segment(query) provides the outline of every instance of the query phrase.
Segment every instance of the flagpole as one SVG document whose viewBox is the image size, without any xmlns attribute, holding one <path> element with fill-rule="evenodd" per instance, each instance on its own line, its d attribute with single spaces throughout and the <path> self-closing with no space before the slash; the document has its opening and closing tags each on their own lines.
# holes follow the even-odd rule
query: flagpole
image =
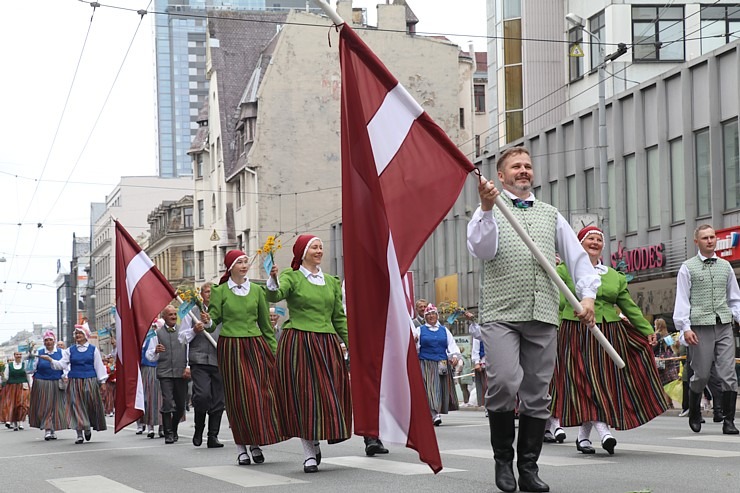
<svg viewBox="0 0 740 493">
<path fill-rule="evenodd" d="M 209 332 L 204 329 L 203 333 L 207 339 L 213 346 L 215 348 L 217 348 L 217 344 Z M 190 316 L 194 327 L 195 323 L 202 322 L 196 318 L 192 311 L 193 307 L 192 306 L 186 315 Z M 182 304 L 184 304 L 184 302 L 179 294 L 176 299 Z"/>
<path fill-rule="evenodd" d="M 583 312 L 583 308 L 580 302 L 567 286 L 550 263 L 545 257 L 503 201 L 500 195 L 496 197 L 495 204 L 504 216 L 524 242 L 540 265 L 545 271 L 577 313 Z M 592 324 L 588 328 L 609 356 L 620 369 L 625 367 L 625 363 L 613 347 L 600 330 L 596 324 Z M 486 180 L 481 175 L 481 181 Z"/>
<path fill-rule="evenodd" d="M 334 23 L 334 24 L 338 26 L 344 24 L 345 22 L 331 6 L 324 0 L 315 0 L 316 3 L 321 7 L 324 12 Z"/>
</svg>

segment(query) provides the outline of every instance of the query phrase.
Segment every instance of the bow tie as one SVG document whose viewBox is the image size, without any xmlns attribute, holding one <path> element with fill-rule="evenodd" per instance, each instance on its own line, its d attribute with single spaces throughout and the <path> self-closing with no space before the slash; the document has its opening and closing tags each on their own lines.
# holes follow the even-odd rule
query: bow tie
<svg viewBox="0 0 740 493">
<path fill-rule="evenodd" d="M 168 333 L 172 333 L 176 331 L 176 327 L 172 326 L 174 327 L 165 326 L 166 330 Z"/>
<path fill-rule="evenodd" d="M 534 203 L 534 201 L 530 200 L 525 200 L 518 198 L 513 198 L 512 201 L 514 206 L 515 206 L 519 208 L 524 209 L 532 207 Z"/>
<path fill-rule="evenodd" d="M 703 260 L 703 263 L 706 264 L 715 264 L 717 260 L 716 256 L 711 258 L 707 258 Z"/>
<path fill-rule="evenodd" d="M 235 285 L 234 288 L 237 289 L 247 289 L 242 285 Z"/>
</svg>

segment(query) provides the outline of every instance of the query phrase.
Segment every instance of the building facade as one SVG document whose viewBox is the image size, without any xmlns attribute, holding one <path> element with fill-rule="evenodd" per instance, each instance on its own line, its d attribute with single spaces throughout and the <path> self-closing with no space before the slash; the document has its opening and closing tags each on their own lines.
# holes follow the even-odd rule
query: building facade
<svg viewBox="0 0 740 493">
<path fill-rule="evenodd" d="M 192 286 L 194 282 L 193 220 L 193 195 L 186 195 L 179 200 L 172 200 L 164 201 L 149 214 L 147 221 L 150 225 L 148 245 L 146 249 L 147 254 L 169 282 L 176 288 L 182 285 Z"/>
</svg>

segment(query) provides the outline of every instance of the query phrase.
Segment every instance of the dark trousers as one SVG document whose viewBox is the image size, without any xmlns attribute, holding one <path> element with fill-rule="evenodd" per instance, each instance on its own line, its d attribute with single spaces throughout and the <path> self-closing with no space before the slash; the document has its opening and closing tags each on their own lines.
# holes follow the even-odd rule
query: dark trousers
<svg viewBox="0 0 740 493">
<path fill-rule="evenodd" d="M 224 393 L 223 382 L 217 366 L 211 365 L 195 364 L 191 363 L 192 395 L 192 405 L 197 412 L 211 413 L 224 410 Z"/>
<path fill-rule="evenodd" d="M 162 396 L 162 405 L 161 412 L 166 413 L 176 412 L 179 413 L 184 413 L 186 405 L 188 381 L 183 378 L 159 378 L 160 385 Z"/>
</svg>

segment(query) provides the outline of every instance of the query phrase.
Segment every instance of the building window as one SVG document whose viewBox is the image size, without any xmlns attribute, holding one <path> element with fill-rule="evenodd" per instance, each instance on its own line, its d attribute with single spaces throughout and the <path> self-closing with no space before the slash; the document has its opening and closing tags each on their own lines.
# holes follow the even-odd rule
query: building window
<svg viewBox="0 0 740 493">
<path fill-rule="evenodd" d="M 219 274 L 219 270 L 218 265 L 219 267 L 218 254 L 218 247 L 213 245 L 212 250 L 212 268 L 214 275 L 218 275 Z"/>
<path fill-rule="evenodd" d="M 740 5 L 733 5 L 731 6 L 705 6 L 701 8 L 701 50 L 702 54 L 707 53 L 724 45 L 740 38 Z"/>
<path fill-rule="evenodd" d="M 634 155 L 625 156 L 625 184 L 626 198 L 625 202 L 626 214 L 626 233 L 637 232 L 638 223 L 637 202 L 637 182 L 636 161 Z"/>
<path fill-rule="evenodd" d="M 658 148 L 654 147 L 647 150 L 647 157 L 648 213 L 648 227 L 655 227 L 660 226 L 660 218 L 661 214 L 660 203 L 660 195 L 661 183 Z"/>
<path fill-rule="evenodd" d="M 186 278 L 190 277 L 194 277 L 193 266 L 193 250 L 186 250 L 182 252 L 183 272 L 183 277 Z"/>
<path fill-rule="evenodd" d="M 204 210 L 204 200 L 198 200 L 197 203 L 197 210 L 198 226 L 202 229 L 205 225 Z"/>
<path fill-rule="evenodd" d="M 569 56 L 569 80 L 572 82 L 581 79 L 583 76 L 584 69 L 583 58 L 582 56 Z M 583 42 L 583 30 L 579 27 L 574 27 L 568 31 L 569 51 L 572 53 L 574 47 L 577 46 L 582 50 Z"/>
<path fill-rule="evenodd" d="M 652 7 L 632 7 L 633 55 L 633 61 L 684 61 L 684 6 L 662 7 L 654 6 Z"/>
<path fill-rule="evenodd" d="M 589 19 L 589 29 L 602 43 L 606 41 L 605 16 L 605 12 L 602 11 Z M 596 70 L 600 62 L 600 48 L 594 41 L 593 37 L 591 37 L 590 44 L 590 66 L 592 70 Z"/>
<path fill-rule="evenodd" d="M 463 108 L 459 108 L 459 117 L 460 127 L 461 129 L 465 129 L 465 109 Z"/>
<path fill-rule="evenodd" d="M 504 100 L 502 106 L 505 110 L 505 139 L 507 143 L 522 138 L 524 134 L 523 103 L 522 54 L 522 38 L 521 19 L 510 19 L 503 22 L 503 49 L 501 54 L 504 64 L 503 70 L 499 70 L 500 86 L 504 88 L 503 94 Z"/>
<path fill-rule="evenodd" d="M 559 208 L 559 199 L 558 184 L 557 180 L 550 182 L 550 204 L 556 208 Z"/>
<path fill-rule="evenodd" d="M 568 209 L 569 213 L 577 212 L 577 200 L 576 181 L 575 176 L 570 176 L 566 178 L 567 195 L 568 203 Z"/>
<path fill-rule="evenodd" d="M 485 84 L 474 84 L 474 95 L 475 113 L 485 113 L 486 109 L 485 90 Z"/>
<path fill-rule="evenodd" d="M 242 207 L 242 189 L 241 180 L 242 180 L 241 176 L 239 176 L 236 181 L 235 185 L 236 189 L 235 191 L 236 199 L 236 205 L 237 209 Z"/>
<path fill-rule="evenodd" d="M 193 208 L 191 207 L 185 207 L 183 210 L 183 218 L 184 224 L 183 224 L 185 229 L 192 229 L 193 227 Z"/>
<path fill-rule="evenodd" d="M 195 178 L 198 179 L 203 177 L 203 153 L 197 153 L 195 157 Z"/>
<path fill-rule="evenodd" d="M 725 187 L 725 209 L 735 209 L 740 208 L 740 172 L 739 159 L 738 126 L 737 120 L 723 124 L 723 156 Z"/>
<path fill-rule="evenodd" d="M 594 211 L 598 207 L 596 200 L 597 197 L 595 192 L 596 188 L 595 177 L 595 172 L 594 168 L 585 170 L 585 177 L 586 185 L 585 189 L 586 193 L 586 203 L 587 211 L 590 212 Z"/>
<path fill-rule="evenodd" d="M 212 223 L 215 223 L 217 218 L 216 214 L 217 212 L 216 199 L 216 195 L 214 194 L 216 193 L 212 194 L 211 215 L 211 219 Z"/>
<path fill-rule="evenodd" d="M 711 214 L 711 203 L 710 160 L 709 131 L 706 129 L 695 133 L 695 154 L 696 172 L 697 216 L 707 216 Z"/>
<path fill-rule="evenodd" d="M 684 152 L 682 140 L 680 138 L 670 142 L 670 162 L 671 196 L 672 222 L 685 221 L 685 212 L 686 208 L 685 199 Z"/>
<path fill-rule="evenodd" d="M 197 254 L 197 275 L 199 280 L 201 280 L 205 279 L 205 267 L 204 265 L 205 261 L 204 256 L 204 251 L 198 251 Z"/>
</svg>

